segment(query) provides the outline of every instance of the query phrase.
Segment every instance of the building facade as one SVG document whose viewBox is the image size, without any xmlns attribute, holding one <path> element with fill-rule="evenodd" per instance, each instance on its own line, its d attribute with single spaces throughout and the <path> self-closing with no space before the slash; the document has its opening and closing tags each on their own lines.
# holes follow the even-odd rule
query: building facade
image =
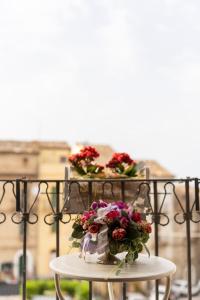
<svg viewBox="0 0 200 300">
<path fill-rule="evenodd" d="M 0 179 L 7 179 L 25 178 L 34 179 L 64 179 L 65 175 L 65 168 L 67 161 L 67 156 L 71 153 L 71 149 L 67 143 L 63 142 L 28 142 L 0 141 Z M 56 202 L 55 183 L 47 187 L 43 182 L 39 187 L 41 192 L 37 198 L 38 184 L 32 183 L 28 189 L 29 209 L 33 204 L 32 212 L 38 215 L 38 221 L 35 225 L 28 224 L 27 233 L 27 274 L 28 278 L 36 277 L 45 278 L 51 276 L 49 269 L 49 262 L 51 258 L 55 256 L 56 246 L 56 234 L 54 225 L 47 225 L 44 221 L 45 216 L 52 213 L 49 201 L 50 200 L 53 206 Z M 0 223 L 2 217 L 1 212 L 5 213 L 7 218 L 5 222 L 0 225 L 0 280 L 10 279 L 19 280 L 22 275 L 23 226 L 11 222 L 11 218 L 16 209 L 12 184 L 7 184 L 5 188 L 6 193 L 2 203 L 0 199 Z M 181 265 L 182 256 L 179 255 L 185 242 L 185 233 L 182 226 L 177 225 L 172 221 L 167 227 L 160 227 L 160 237 L 159 244 L 160 254 L 177 262 Z M 157 162 L 152 160 L 148 160 L 144 163 L 150 170 L 150 178 L 165 178 L 172 179 L 174 176 Z M 60 234 L 61 240 L 60 254 L 71 252 L 69 238 L 71 231 L 71 224 L 60 224 Z M 173 191 L 168 191 L 167 196 L 163 209 L 173 221 L 174 212 L 179 210 Z M 193 265 L 199 265 L 198 251 L 199 243 L 199 224 L 195 224 L 193 230 L 193 250 L 192 255 L 193 261 Z M 99 163 L 105 164 L 111 157 L 113 153 L 113 149 L 106 145 L 94 145 L 101 154 L 101 159 Z M 159 198 L 161 203 L 164 196 L 164 186 L 159 185 Z M 64 202 L 64 186 L 61 186 L 60 197 L 61 206 Z M 183 203 L 184 201 L 184 194 L 181 187 L 177 194 Z M 184 267 L 179 272 L 178 277 L 183 277 Z M 3 186 L 0 182 L 0 190 L 3 194 Z M 76 152 L 82 145 L 78 144 L 75 150 Z M 48 199 L 45 192 L 48 192 L 49 199 Z M 35 215 L 30 215 L 33 220 Z M 178 253 L 173 249 L 178 249 Z M 0 195 L 1 200 L 3 195 Z"/>
<path fill-rule="evenodd" d="M 25 178 L 32 179 L 64 179 L 64 169 L 68 156 L 70 152 L 70 148 L 66 142 L 37 142 L 0 141 L 0 179 L 7 179 Z M 6 214 L 6 221 L 0 225 L 0 266 L 1 270 L 0 275 L 0 279 L 15 279 L 19 280 L 22 275 L 22 257 L 23 235 L 23 225 L 12 223 L 11 218 L 16 209 L 15 204 L 15 199 L 13 193 L 13 188 L 11 184 L 6 184 L 5 189 L 6 193 L 1 204 L 1 211 Z M 28 224 L 27 233 L 27 275 L 29 278 L 34 277 L 45 277 L 48 273 L 48 264 L 44 257 L 48 260 L 54 254 L 55 248 L 55 230 L 52 230 L 52 227 L 45 224 L 43 219 L 45 214 L 49 212 L 49 207 L 42 194 L 42 190 L 47 187 L 41 185 L 41 193 L 33 210 L 39 217 L 38 222 L 32 226 Z M 28 207 L 29 209 L 37 195 L 38 185 L 34 184 L 28 188 L 28 198 L 29 200 Z M 48 187 L 48 192 L 52 202 L 54 187 Z M 3 184 L 0 184 L 0 190 L 3 191 Z"/>
</svg>

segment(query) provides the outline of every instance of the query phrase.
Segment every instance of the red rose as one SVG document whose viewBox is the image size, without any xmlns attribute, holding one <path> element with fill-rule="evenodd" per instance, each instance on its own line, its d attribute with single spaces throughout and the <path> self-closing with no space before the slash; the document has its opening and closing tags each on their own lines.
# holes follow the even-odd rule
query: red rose
<svg viewBox="0 0 200 300">
<path fill-rule="evenodd" d="M 147 223 L 145 227 L 145 232 L 147 233 L 151 233 L 152 231 L 151 224 Z"/>
<path fill-rule="evenodd" d="M 95 233 L 99 232 L 99 225 L 97 224 L 93 224 L 88 227 L 88 231 L 91 233 Z"/>
<path fill-rule="evenodd" d="M 120 216 L 120 215 L 119 211 L 115 210 L 111 211 L 106 214 L 107 219 L 112 220 Z"/>
<path fill-rule="evenodd" d="M 139 227 L 143 232 L 147 233 L 151 233 L 152 231 L 152 229 L 151 224 L 146 221 L 142 221 L 139 225 Z"/>
<path fill-rule="evenodd" d="M 112 238 L 116 240 L 120 240 L 124 239 L 124 238 L 126 235 L 126 230 L 122 228 L 117 228 L 119 229 L 115 229 L 112 233 Z"/>
<path fill-rule="evenodd" d="M 140 222 L 141 222 L 141 214 L 138 212 L 133 212 L 132 215 L 132 220 L 137 223 Z"/>
</svg>

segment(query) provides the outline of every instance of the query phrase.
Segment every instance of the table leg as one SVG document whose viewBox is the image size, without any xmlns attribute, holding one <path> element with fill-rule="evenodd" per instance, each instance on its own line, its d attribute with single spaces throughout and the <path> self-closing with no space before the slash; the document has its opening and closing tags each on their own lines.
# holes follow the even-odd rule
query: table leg
<svg viewBox="0 0 200 300">
<path fill-rule="evenodd" d="M 62 294 L 60 287 L 60 281 L 59 283 L 60 279 L 59 275 L 55 274 L 54 277 L 56 291 L 57 297 L 58 295 L 59 300 L 65 300 L 65 299 Z"/>
<path fill-rule="evenodd" d="M 114 297 L 113 286 L 112 282 L 108 282 L 107 286 L 108 284 L 108 286 L 109 300 L 114 300 Z"/>
<path fill-rule="evenodd" d="M 163 298 L 163 300 L 168 300 L 170 294 L 171 284 L 171 276 L 169 276 L 165 279 L 167 279 L 166 287 L 165 294 Z"/>
</svg>

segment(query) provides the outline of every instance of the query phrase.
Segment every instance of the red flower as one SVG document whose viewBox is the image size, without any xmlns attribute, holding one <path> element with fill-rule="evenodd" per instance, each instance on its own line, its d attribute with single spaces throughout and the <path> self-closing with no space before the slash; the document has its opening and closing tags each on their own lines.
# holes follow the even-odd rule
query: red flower
<svg viewBox="0 0 200 300">
<path fill-rule="evenodd" d="M 82 217 L 81 215 L 81 222 L 82 224 L 86 222 L 88 219 L 84 214 Z"/>
<path fill-rule="evenodd" d="M 132 220 L 137 223 L 140 222 L 141 222 L 141 214 L 138 212 L 133 212 L 132 215 Z"/>
<path fill-rule="evenodd" d="M 81 222 L 83 223 L 89 220 L 90 218 L 91 217 L 96 215 L 96 212 L 93 210 L 89 210 L 91 211 L 85 211 L 81 217 Z"/>
<path fill-rule="evenodd" d="M 76 153 L 78 154 L 73 154 L 70 156 L 68 158 L 71 163 L 76 163 L 81 160 L 84 159 L 84 155 L 80 153 Z"/>
<path fill-rule="evenodd" d="M 119 164 L 126 163 L 124 164 L 133 165 L 135 164 L 135 160 L 134 162 L 127 153 L 114 153 L 111 159 L 107 164 L 106 166 L 110 168 L 115 168 L 119 166 Z"/>
<path fill-rule="evenodd" d="M 126 235 L 126 230 L 122 228 L 117 228 L 119 229 L 115 229 L 112 233 L 112 238 L 116 240 L 120 240 L 124 239 L 124 238 Z"/>
<path fill-rule="evenodd" d="M 73 161 L 77 160 L 77 156 L 78 155 L 74 154 L 68 157 L 68 158 L 70 162 L 75 162 Z"/>
<path fill-rule="evenodd" d="M 88 227 L 88 231 L 91 233 L 95 233 L 99 232 L 99 225 L 94 223 L 95 224 L 93 224 Z"/>
<path fill-rule="evenodd" d="M 151 233 L 152 231 L 152 229 L 151 224 L 147 223 L 145 227 L 145 229 L 147 233 Z"/>
<path fill-rule="evenodd" d="M 106 214 L 107 219 L 112 220 L 120 216 L 120 215 L 119 211 L 115 210 L 111 211 Z"/>
<path fill-rule="evenodd" d="M 80 150 L 81 154 L 85 157 L 83 158 L 88 158 L 93 159 L 99 157 L 99 154 L 95 148 L 90 146 L 88 146 L 84 147 L 84 148 Z"/>
<path fill-rule="evenodd" d="M 131 165 L 133 161 L 127 153 L 116 153 L 113 155 L 113 159 L 114 159 L 121 163 L 126 163 L 130 165 L 130 163 Z"/>
</svg>

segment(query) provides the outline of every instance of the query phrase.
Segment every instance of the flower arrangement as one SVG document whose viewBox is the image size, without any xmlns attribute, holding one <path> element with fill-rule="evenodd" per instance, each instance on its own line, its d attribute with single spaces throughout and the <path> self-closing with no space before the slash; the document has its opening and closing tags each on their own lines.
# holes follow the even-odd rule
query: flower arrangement
<svg viewBox="0 0 200 300">
<path fill-rule="evenodd" d="M 109 204 L 102 200 L 98 202 L 93 202 L 90 209 L 75 219 L 73 226 L 73 231 L 71 236 L 73 240 L 72 246 L 81 248 L 82 254 L 84 257 L 86 252 L 93 254 L 95 253 L 100 254 L 104 254 L 104 260 L 100 259 L 100 262 L 105 263 L 116 263 L 116 260 L 112 257 L 119 253 L 125 252 L 125 258 L 122 263 L 132 264 L 138 257 L 138 254 L 145 248 L 149 254 L 149 252 L 146 246 L 151 230 L 151 224 L 147 222 L 145 215 L 139 212 L 130 204 L 121 201 L 117 201 Z"/>
<path fill-rule="evenodd" d="M 130 157 L 127 153 L 114 153 L 111 159 L 106 165 L 106 167 L 111 169 L 111 170 L 114 174 L 125 175 L 131 177 L 133 177 L 137 175 L 137 170 L 136 166 L 137 166 L 136 162 L 132 159 Z"/>
<path fill-rule="evenodd" d="M 70 162 L 77 172 L 81 175 L 87 175 L 98 174 L 102 172 L 104 168 L 104 167 L 98 164 L 94 163 L 94 160 L 99 157 L 99 154 L 95 148 L 90 146 L 87 146 L 80 150 L 80 153 L 74 154 L 72 155 L 68 158 Z"/>
<path fill-rule="evenodd" d="M 114 177 L 132 177 L 137 176 L 137 165 L 135 161 L 126 153 L 114 153 L 110 161 L 106 165 L 105 167 L 94 162 L 100 156 L 97 150 L 94 147 L 88 146 L 81 149 L 79 153 L 71 155 L 69 158 L 69 160 L 72 165 L 77 173 L 82 176 L 86 175 L 89 176 L 96 175 L 100 175 L 104 177 L 112 177 L 114 174 Z"/>
</svg>

